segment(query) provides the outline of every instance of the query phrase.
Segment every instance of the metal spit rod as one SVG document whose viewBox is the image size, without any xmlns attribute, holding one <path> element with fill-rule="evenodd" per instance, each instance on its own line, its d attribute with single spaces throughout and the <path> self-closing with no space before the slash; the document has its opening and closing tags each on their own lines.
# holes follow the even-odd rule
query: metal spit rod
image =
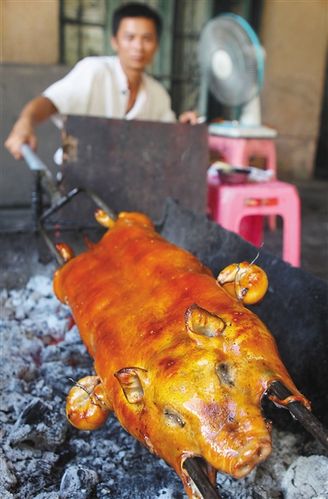
<svg viewBox="0 0 328 499">
<path fill-rule="evenodd" d="M 287 408 L 294 418 L 299 421 L 302 426 L 310 433 L 328 450 L 328 431 L 317 418 L 313 415 L 311 411 L 306 408 L 303 404 L 298 401 L 292 401 L 287 404 Z M 270 386 L 268 392 L 269 396 L 271 394 L 279 398 L 281 400 L 285 400 L 293 394 L 279 381 L 274 381 Z"/>
</svg>

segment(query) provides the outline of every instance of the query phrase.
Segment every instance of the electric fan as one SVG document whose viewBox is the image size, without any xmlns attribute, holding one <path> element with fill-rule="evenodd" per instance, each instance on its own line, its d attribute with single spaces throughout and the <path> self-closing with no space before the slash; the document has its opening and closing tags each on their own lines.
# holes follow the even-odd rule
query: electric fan
<svg viewBox="0 0 328 499">
<path fill-rule="evenodd" d="M 233 130 L 232 135 L 240 136 L 243 128 L 246 135 L 252 134 L 252 129 L 261 127 L 263 134 L 272 137 L 277 133 L 273 130 L 261 125 L 259 94 L 263 84 L 264 78 L 265 53 L 256 34 L 249 24 L 240 16 L 233 14 L 223 14 L 213 19 L 206 24 L 201 34 L 199 46 L 199 57 L 201 73 L 201 83 L 199 111 L 201 115 L 206 115 L 208 91 L 210 91 L 219 102 L 225 106 L 239 111 L 239 117 L 237 121 L 210 125 L 210 131 L 216 133 L 224 127 Z"/>
</svg>

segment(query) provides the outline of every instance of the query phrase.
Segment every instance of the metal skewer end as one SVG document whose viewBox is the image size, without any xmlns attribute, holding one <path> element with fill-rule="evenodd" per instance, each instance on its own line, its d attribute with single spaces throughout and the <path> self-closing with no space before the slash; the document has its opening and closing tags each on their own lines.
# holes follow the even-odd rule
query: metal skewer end
<svg viewBox="0 0 328 499">
<path fill-rule="evenodd" d="M 217 490 L 210 481 L 199 461 L 199 459 L 190 457 L 184 460 L 183 466 L 186 470 L 198 489 L 202 495 L 204 499 L 220 499 L 220 496 Z"/>
<path fill-rule="evenodd" d="M 317 418 L 313 415 L 311 411 L 306 408 L 301 402 L 297 401 L 290 401 L 286 406 L 286 407 L 295 419 L 299 421 L 302 426 L 310 433 L 328 450 L 328 431 Z M 293 394 L 279 381 L 274 381 L 270 386 L 267 392 L 269 396 L 273 395 L 277 397 L 281 400 L 285 400 Z"/>
</svg>

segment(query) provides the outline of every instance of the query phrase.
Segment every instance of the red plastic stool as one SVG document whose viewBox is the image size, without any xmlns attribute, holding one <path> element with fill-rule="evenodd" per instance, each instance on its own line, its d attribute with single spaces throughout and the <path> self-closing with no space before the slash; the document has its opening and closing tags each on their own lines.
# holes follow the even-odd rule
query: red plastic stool
<svg viewBox="0 0 328 499">
<path fill-rule="evenodd" d="M 208 208 L 211 218 L 223 227 L 240 235 L 255 245 L 259 246 L 263 240 L 262 226 L 251 225 L 248 233 L 241 233 L 242 221 L 245 217 L 279 215 L 283 218 L 283 259 L 295 266 L 300 266 L 300 246 L 301 224 L 300 201 L 297 190 L 292 184 L 276 181 L 261 183 L 252 183 L 236 185 L 220 184 L 218 178 L 208 174 Z"/>
</svg>

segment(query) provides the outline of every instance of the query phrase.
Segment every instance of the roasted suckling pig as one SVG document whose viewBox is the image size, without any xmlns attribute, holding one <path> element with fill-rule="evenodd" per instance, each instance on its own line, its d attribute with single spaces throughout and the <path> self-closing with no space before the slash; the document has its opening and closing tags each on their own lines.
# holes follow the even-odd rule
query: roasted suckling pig
<svg viewBox="0 0 328 499">
<path fill-rule="evenodd" d="M 170 464 L 180 476 L 189 497 L 200 497 L 184 465 L 188 457 L 203 457 L 208 475 L 214 482 L 216 469 L 238 478 L 243 477 L 271 453 L 270 423 L 261 414 L 261 399 L 274 381 L 280 381 L 302 405 L 308 406 L 308 402 L 295 387 L 279 356 L 274 339 L 260 319 L 244 306 L 263 298 L 268 284 L 265 273 L 255 265 L 244 262 L 226 267 L 216 279 L 206 267 L 190 253 L 166 241 L 155 230 L 149 218 L 139 213 L 121 213 L 115 221 L 99 210 L 96 218 L 109 229 L 99 242 L 93 245 L 85 252 L 75 257 L 66 245 L 57 246 L 66 262 L 55 274 L 54 287 L 57 297 L 69 306 L 82 338 L 93 358 L 96 375 L 79 380 L 68 395 L 67 416 L 71 423 L 80 429 L 95 429 L 105 422 L 109 411 L 114 411 L 122 426 L 152 452 Z M 274 400 L 283 405 L 283 400 Z"/>
</svg>

